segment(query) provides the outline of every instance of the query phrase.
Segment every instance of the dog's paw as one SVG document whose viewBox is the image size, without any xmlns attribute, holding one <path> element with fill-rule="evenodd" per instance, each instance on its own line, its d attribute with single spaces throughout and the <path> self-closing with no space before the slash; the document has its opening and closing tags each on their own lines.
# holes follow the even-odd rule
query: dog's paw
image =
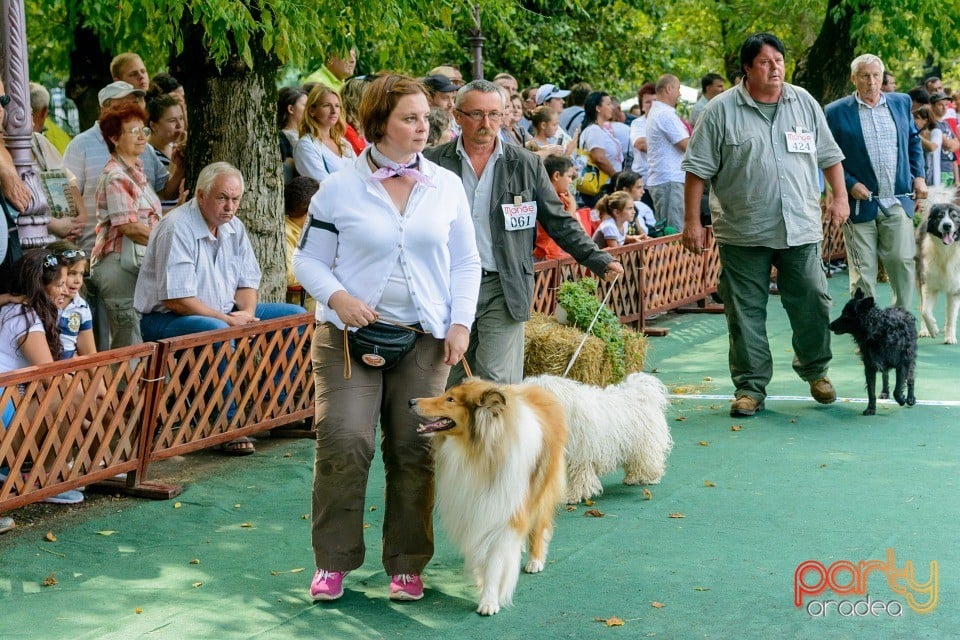
<svg viewBox="0 0 960 640">
<path fill-rule="evenodd" d="M 925 338 L 932 337 L 936 335 L 936 333 L 935 332 L 932 336 L 931 334 L 926 327 L 927 326 L 922 326 L 919 332 L 918 333 L 918 337 L 921 338 Z"/>
<path fill-rule="evenodd" d="M 876 411 L 875 407 L 867 407 L 862 413 L 862 415 L 866 416 L 875 415 Z"/>
<path fill-rule="evenodd" d="M 477 613 L 484 616 L 489 616 L 494 615 L 498 613 L 500 609 L 499 603 L 495 601 L 491 601 L 485 602 L 481 601 L 477 609 Z"/>
<path fill-rule="evenodd" d="M 623 480 L 623 484 L 629 486 L 633 486 L 641 484 L 642 481 L 640 477 L 636 476 L 626 476 Z"/>
<path fill-rule="evenodd" d="M 913 406 L 916 404 L 916 400 L 915 396 L 911 395 L 908 395 L 906 399 L 906 405 L 909 406 Z"/>
<path fill-rule="evenodd" d="M 900 406 L 904 406 L 905 405 L 907 401 L 906 397 L 902 394 L 898 394 L 894 393 L 894 398 L 896 401 Z"/>
<path fill-rule="evenodd" d="M 889 394 L 888 392 L 884 392 L 882 391 L 876 396 L 880 399 L 887 399 L 889 398 Z"/>
<path fill-rule="evenodd" d="M 526 573 L 532 574 L 541 572 L 545 568 L 545 564 L 544 560 L 540 559 L 530 559 L 523 568 Z"/>
<path fill-rule="evenodd" d="M 950 335 L 952 336 L 946 336 L 944 340 L 944 344 L 957 344 L 957 339 L 955 335 Z"/>
</svg>

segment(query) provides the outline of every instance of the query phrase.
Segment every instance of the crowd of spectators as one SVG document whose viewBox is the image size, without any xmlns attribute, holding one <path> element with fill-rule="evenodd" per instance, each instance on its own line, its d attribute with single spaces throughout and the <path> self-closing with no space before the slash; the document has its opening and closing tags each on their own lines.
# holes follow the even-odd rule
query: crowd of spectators
<svg viewBox="0 0 960 640">
<path fill-rule="evenodd" d="M 184 181 L 189 126 L 183 87 L 166 72 L 151 77 L 138 54 L 122 53 L 109 65 L 112 82 L 98 92 L 98 122 L 71 140 L 62 156 L 44 135 L 51 96 L 41 85 L 31 85 L 34 157 L 43 172 L 60 172 L 72 197 L 50 222 L 51 246 L 26 251 L 13 275 L 11 293 L 0 296 L 0 372 L 141 342 L 313 310 L 320 328 L 313 345 L 316 385 L 339 390 L 318 403 L 318 429 L 342 423 L 353 443 L 328 443 L 317 451 L 318 462 L 362 449 L 365 457 L 370 444 L 354 390 L 377 380 L 382 426 L 417 466 L 423 462 L 400 436 L 410 419 L 395 398 L 432 394 L 466 375 L 460 355 L 478 375 L 507 383 L 519 379 L 523 322 L 530 307 L 532 260 L 574 257 L 608 280 L 623 270 L 602 250 L 685 230 L 685 185 L 690 168 L 709 165 L 707 152 L 685 168 L 691 136 L 731 101 L 725 77 L 711 71 L 700 79 L 701 96 L 688 112 L 679 108 L 680 80 L 669 72 L 638 88 L 636 112 L 624 114 L 613 95 L 582 81 L 566 89 L 549 81 L 523 87 L 510 72 L 466 84 L 456 65 L 436 65 L 417 79 L 388 74 L 356 75 L 357 51 L 330 57 L 301 84 L 279 89 L 276 121 L 279 156 L 283 164 L 287 303 L 262 303 L 257 296 L 261 273 L 245 227 L 236 216 L 244 190 L 244 175 L 223 161 L 204 168 L 192 190 Z M 430 357 L 432 376 L 416 378 L 416 357 L 390 374 L 360 373 L 351 384 L 332 385 L 347 361 L 338 332 L 382 319 L 420 327 L 419 349 Z M 958 185 L 957 101 L 938 77 L 930 77 L 909 92 L 912 123 L 922 151 L 924 180 L 927 185 Z M 331 496 L 366 473 L 369 459 L 342 478 L 314 479 L 314 545 L 318 570 L 310 589 L 314 599 L 335 599 L 342 591 L 343 577 L 363 559 L 328 547 L 329 532 L 356 528 L 328 515 L 343 499 Z M 418 531 L 418 558 L 387 561 L 392 597 L 415 600 L 422 591 L 421 571 L 432 550 L 432 531 Z M 24 211 L 30 199 L 5 148 L 0 144 L 0 186 L 10 209 Z M 430 310 L 419 307 L 414 295 L 425 287 L 448 292 L 450 279 L 470 281 L 462 296 Z M 439 202 L 451 203 L 449 236 L 441 238 L 416 227 Z M 763 384 L 738 386 L 736 411 L 745 416 L 763 408 Z M 606 182 L 600 194 L 579 193 L 575 185 L 587 166 L 598 168 Z M 401 225 L 387 233 L 397 217 L 423 236 L 427 254 L 407 251 Z M 404 526 L 430 507 L 398 492 L 394 502 L 412 502 L 395 519 Z M 242 438 L 223 444 L 225 454 L 253 454 L 253 440 Z M 896 80 L 880 63 L 876 76 L 881 92 L 895 92 Z M 509 208 L 534 205 L 534 218 L 510 217 Z M 75 504 L 84 494 L 70 490 L 50 500 Z M 704 180 L 701 210 L 706 212 L 711 180 Z M 825 379 L 825 368 L 809 375 L 812 385 Z M 421 485 L 431 478 L 423 469 L 411 477 Z M 364 259 L 383 264 L 370 274 Z M 518 167 L 516 177 L 504 175 L 506 165 Z M 499 193 L 508 179 L 517 192 Z M 463 260 L 450 262 L 454 244 Z M 895 299 L 912 299 L 901 286 Z M 7 423 L 13 404 L 2 408 Z M 867 264 L 867 284 L 876 278 Z M 399 241 L 400 254 L 386 250 Z"/>
</svg>

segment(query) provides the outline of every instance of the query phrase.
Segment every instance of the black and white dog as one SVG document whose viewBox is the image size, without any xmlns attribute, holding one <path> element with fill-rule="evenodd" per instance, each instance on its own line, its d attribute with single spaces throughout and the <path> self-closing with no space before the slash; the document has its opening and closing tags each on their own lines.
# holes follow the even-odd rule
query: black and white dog
<svg viewBox="0 0 960 640">
<path fill-rule="evenodd" d="M 942 292 L 946 295 L 946 317 L 944 329 L 944 344 L 957 344 L 957 320 L 960 309 L 960 241 L 960 207 L 948 201 L 930 205 L 928 217 L 919 229 L 917 274 L 920 286 L 922 325 L 919 337 L 936 337 L 940 331 L 933 314 L 938 294 Z"/>
<path fill-rule="evenodd" d="M 888 372 L 891 368 L 896 370 L 894 398 L 901 405 L 914 405 L 916 401 L 914 392 L 917 339 L 916 319 L 911 313 L 900 307 L 878 308 L 873 297 L 866 297 L 858 287 L 853 298 L 846 303 L 840 317 L 830 323 L 830 329 L 837 334 L 848 334 L 853 337 L 859 348 L 865 371 L 868 405 L 862 415 L 874 415 L 876 411 L 876 375 L 878 371 L 882 373 L 882 390 L 879 398 L 889 398 Z"/>
</svg>

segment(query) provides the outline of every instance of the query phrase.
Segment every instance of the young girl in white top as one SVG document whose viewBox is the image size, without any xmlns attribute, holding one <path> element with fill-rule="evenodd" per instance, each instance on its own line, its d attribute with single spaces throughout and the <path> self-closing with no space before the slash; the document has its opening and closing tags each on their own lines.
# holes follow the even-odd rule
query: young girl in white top
<svg viewBox="0 0 960 640">
<path fill-rule="evenodd" d="M 592 238 L 600 248 L 608 248 L 617 247 L 641 241 L 646 236 L 636 235 L 628 235 L 628 226 L 633 220 L 636 214 L 633 199 L 626 191 L 619 191 L 603 196 L 596 204 L 596 208 L 601 218 L 600 225 Z"/>
<path fill-rule="evenodd" d="M 67 269 L 54 254 L 44 247 L 27 250 L 16 266 L 15 298 L 5 298 L 0 309 L 0 374 L 30 366 L 51 363 L 58 359 L 62 352 L 58 324 L 58 310 L 67 296 Z M 43 501 L 64 504 L 75 504 L 83 501 L 83 493 L 71 490 L 48 498 Z M 15 398 L 12 403 L 2 408 L 5 428 L 8 420 L 12 421 L 19 406 L 24 400 Z M 23 429 L 14 431 L 9 444 L 13 452 L 20 452 L 25 443 Z M 24 472 L 28 467 L 42 464 L 41 459 L 26 460 L 18 472 Z M 7 472 L 0 475 L 0 484 L 7 482 Z M 0 431 L 0 441 L 7 435 Z M 42 438 L 42 435 L 34 434 L 33 438 Z M 66 427 L 70 423 L 65 420 L 62 426 Z"/>
</svg>

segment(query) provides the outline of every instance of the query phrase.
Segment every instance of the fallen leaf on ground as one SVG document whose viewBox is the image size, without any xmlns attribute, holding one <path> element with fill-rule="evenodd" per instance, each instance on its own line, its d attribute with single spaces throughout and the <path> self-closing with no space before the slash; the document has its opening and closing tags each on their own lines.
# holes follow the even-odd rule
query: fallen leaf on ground
<svg viewBox="0 0 960 640">
<path fill-rule="evenodd" d="M 677 519 L 681 519 L 686 517 L 682 513 L 678 512 L 673 512 L 675 513 L 671 513 L 667 516 L 670 518 Z"/>
<path fill-rule="evenodd" d="M 192 585 L 193 588 L 198 588 L 203 585 L 203 582 L 201 582 L 197 581 L 199 582 L 194 582 Z"/>
<path fill-rule="evenodd" d="M 303 514 L 301 517 L 301 519 L 305 520 L 309 520 L 310 518 L 310 514 Z"/>
<path fill-rule="evenodd" d="M 52 573 L 44 579 L 41 584 L 46 587 L 51 586 L 57 585 L 58 581 L 55 577 L 55 573 Z"/>
<path fill-rule="evenodd" d="M 587 499 L 583 503 L 587 506 L 594 506 L 595 502 L 593 500 Z"/>
<path fill-rule="evenodd" d="M 624 620 L 621 619 L 615 616 L 610 616 L 612 617 L 606 619 L 602 618 L 595 618 L 594 621 L 599 622 L 603 622 L 607 627 L 620 626 L 624 626 Z"/>
<path fill-rule="evenodd" d="M 104 536 L 108 536 L 112 535 L 116 532 L 112 530 L 103 530 L 96 532 L 100 535 Z"/>
<path fill-rule="evenodd" d="M 241 504 L 239 503 L 233 505 L 235 509 L 237 509 L 241 508 Z"/>
<path fill-rule="evenodd" d="M 709 446 L 709 442 L 705 441 L 702 440 L 697 443 L 701 446 L 705 446 L 703 447 Z"/>
<path fill-rule="evenodd" d="M 792 424 L 795 424 L 797 421 L 794 417 L 792 420 L 791 418 L 789 422 Z"/>
<path fill-rule="evenodd" d="M 43 538 L 47 541 L 52 542 L 56 542 L 57 541 L 57 537 L 52 531 L 48 531 Z"/>
<path fill-rule="evenodd" d="M 306 569 L 302 567 L 286 570 L 271 570 L 270 572 L 272 576 L 289 573 L 293 574 L 302 572 Z"/>
<path fill-rule="evenodd" d="M 577 511 L 577 507 L 576 505 L 568 504 L 565 508 L 567 512 Z"/>
<path fill-rule="evenodd" d="M 134 613 L 136 614 L 140 614 L 143 612 L 142 608 L 137 607 L 137 608 L 134 609 Z"/>
<path fill-rule="evenodd" d="M 675 418 L 676 421 L 685 421 L 687 418 L 685 416 L 681 415 Z"/>
<path fill-rule="evenodd" d="M 189 561 L 189 564 L 193 565 L 197 565 L 201 564 L 201 562 L 199 558 L 194 558 Z"/>
<path fill-rule="evenodd" d="M 369 511 L 372 512 L 373 512 L 377 510 L 377 506 L 375 505 L 373 505 L 369 507 Z"/>
<path fill-rule="evenodd" d="M 643 498 L 646 500 L 652 500 L 652 494 L 650 490 L 644 487 L 643 492 Z"/>
<path fill-rule="evenodd" d="M 605 516 L 605 514 L 596 509 L 592 509 L 585 512 L 584 515 L 587 516 L 599 518 Z"/>
<path fill-rule="evenodd" d="M 179 509 L 182 507 L 182 503 L 180 502 L 176 502 L 173 504 L 173 508 L 175 509 Z"/>
<path fill-rule="evenodd" d="M 711 590 L 710 588 L 702 587 L 695 587 L 694 590 L 697 591 L 704 592 L 702 591 L 707 591 Z"/>
<path fill-rule="evenodd" d="M 240 527 L 245 528 L 253 528 L 253 524 L 249 522 L 245 522 L 240 524 Z"/>
<path fill-rule="evenodd" d="M 293 454 L 288 452 L 286 453 L 284 453 L 283 456 L 285 458 L 291 458 Z"/>
<path fill-rule="evenodd" d="M 742 430 L 742 425 L 737 424 L 731 426 L 731 431 L 737 432 Z"/>
<path fill-rule="evenodd" d="M 708 488 L 716 487 L 716 484 L 708 480 L 705 480 L 704 483 L 705 487 L 710 487 Z"/>
<path fill-rule="evenodd" d="M 365 528 L 370 528 L 371 525 L 368 523 L 363 523 L 363 527 L 361 528 L 367 529 Z"/>
<path fill-rule="evenodd" d="M 665 606 L 665 604 L 661 602 L 655 601 L 651 602 L 651 604 L 652 608 L 658 608 L 658 609 L 666 607 Z"/>
</svg>

